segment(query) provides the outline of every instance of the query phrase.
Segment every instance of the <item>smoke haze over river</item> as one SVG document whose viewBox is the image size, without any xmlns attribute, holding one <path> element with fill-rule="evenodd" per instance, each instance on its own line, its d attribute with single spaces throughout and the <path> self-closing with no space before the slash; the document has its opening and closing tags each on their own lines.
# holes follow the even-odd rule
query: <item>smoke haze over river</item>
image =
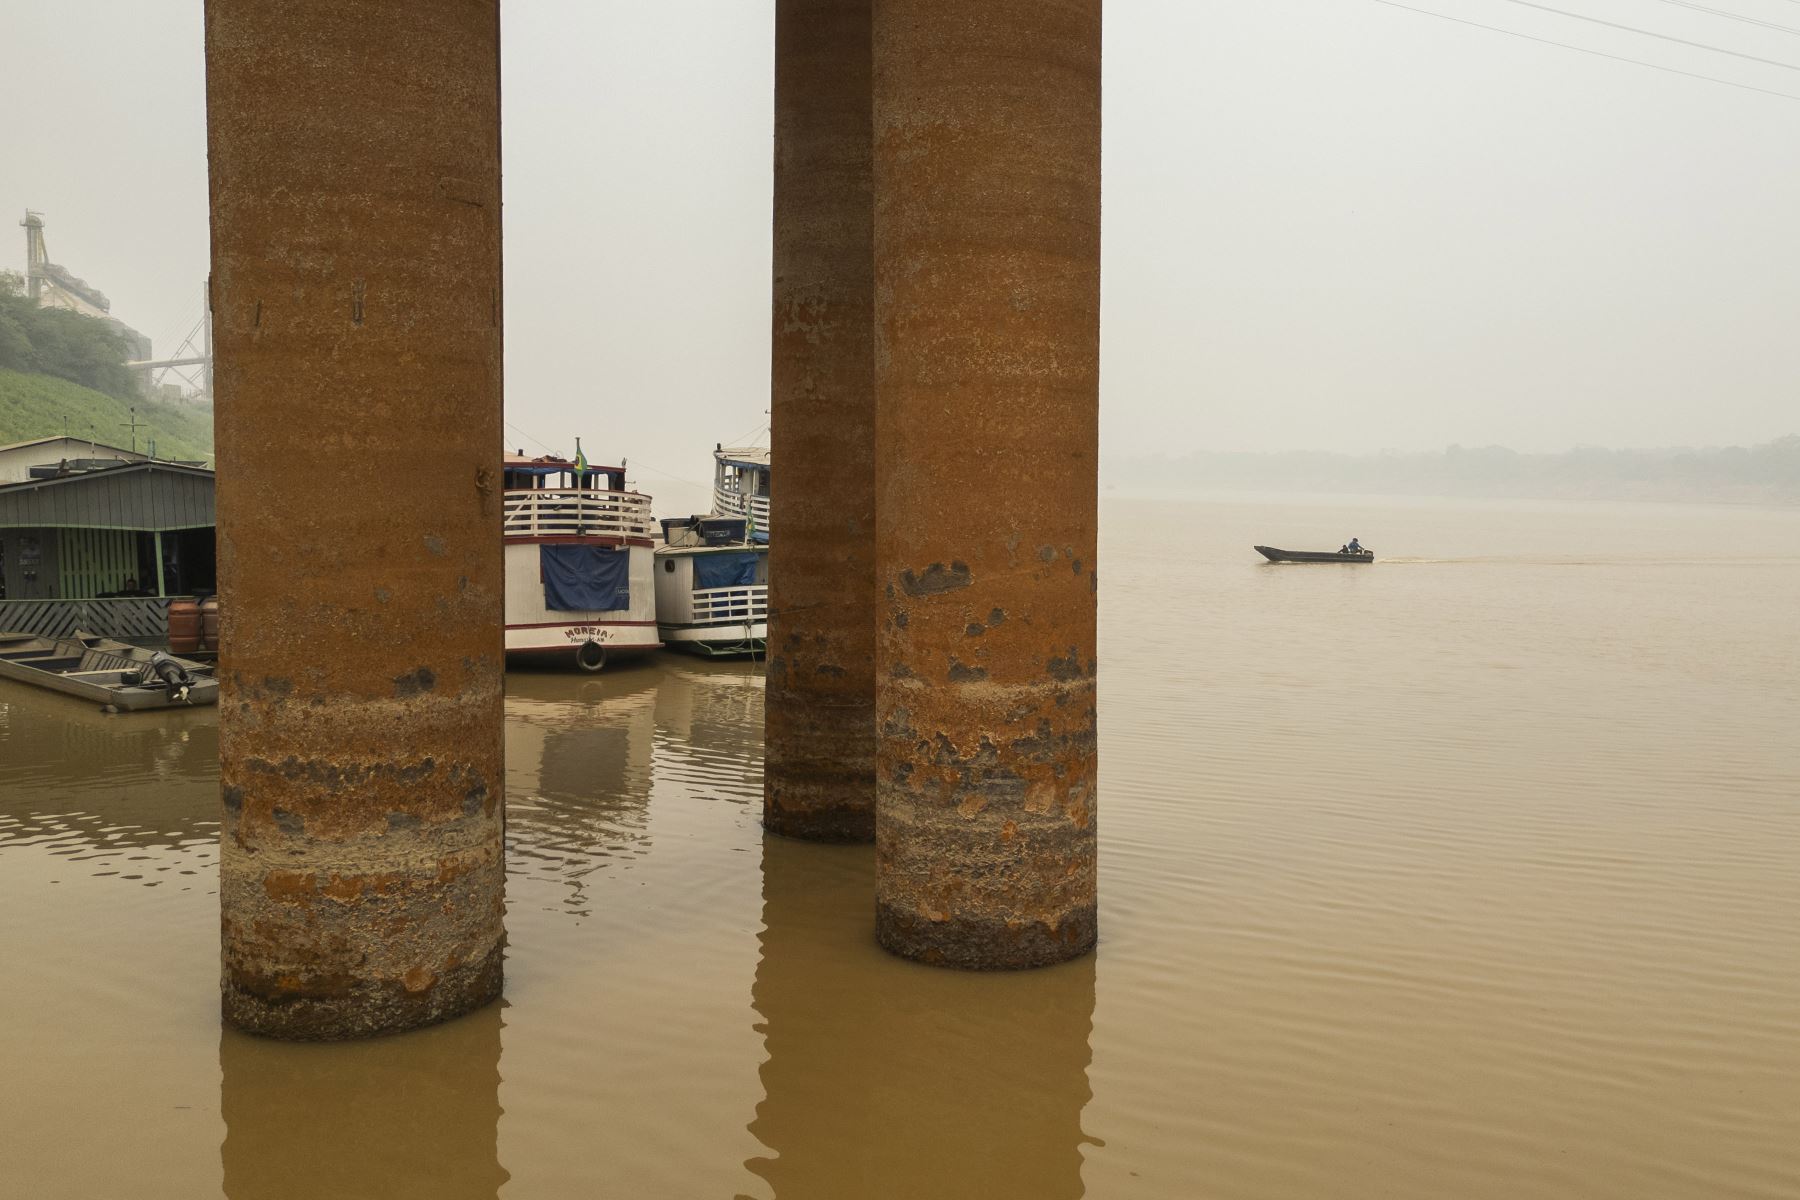
<svg viewBox="0 0 1800 1200">
<path fill-rule="evenodd" d="M 1096 957 L 1039 972 L 979 977 L 912 965 L 881 953 L 871 940 L 871 849 L 788 844 L 760 830 L 762 680 L 757 666 L 659 658 L 597 676 L 512 673 L 507 681 L 509 961 L 506 1003 L 426 1032 L 344 1046 L 285 1045 L 218 1028 L 216 713 L 112 716 L 0 682 L 0 928 L 12 1019 L 0 1024 L 7 1187 L 33 1197 L 507 1197 L 628 1196 L 1126 1198 L 1573 1200 L 1787 1197 L 1800 1192 L 1800 898 L 1793 864 L 1800 776 L 1799 513 L 1748 508 L 1260 498 L 1106 505 L 1102 541 L 1101 944 Z M 1374 567 L 1266 566 L 1249 544 L 1335 545 L 1354 533 L 1382 556 Z"/>
</svg>

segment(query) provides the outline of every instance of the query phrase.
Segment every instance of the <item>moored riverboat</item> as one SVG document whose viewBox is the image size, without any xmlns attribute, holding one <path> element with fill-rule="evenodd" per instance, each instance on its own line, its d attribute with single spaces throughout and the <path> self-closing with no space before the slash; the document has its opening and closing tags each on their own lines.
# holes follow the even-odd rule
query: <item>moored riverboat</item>
<svg viewBox="0 0 1800 1200">
<path fill-rule="evenodd" d="M 0 677 L 94 702 L 109 711 L 132 711 L 217 704 L 219 686 L 206 665 L 171 655 L 78 631 L 71 637 L 48 638 L 26 633 L 0 633 Z"/>
<path fill-rule="evenodd" d="M 746 517 L 714 515 L 664 519 L 662 523 L 666 543 L 655 550 L 656 605 L 660 636 L 669 647 L 713 657 L 757 656 L 765 652 L 767 635 L 768 545 L 752 540 Z"/>
<path fill-rule="evenodd" d="M 771 533 L 770 510 L 771 462 L 769 449 L 758 447 L 725 448 L 721 445 L 715 447 L 715 481 L 713 495 L 713 515 L 744 518 L 747 541 L 767 544 Z"/>
<path fill-rule="evenodd" d="M 556 457 L 506 456 L 503 464 L 506 613 L 505 646 L 509 662 L 571 663 L 587 671 L 599 671 L 611 658 L 657 649 L 656 588 L 651 579 L 656 535 L 649 496 L 627 489 L 624 466 L 591 466 L 578 450 L 575 462 Z"/>
<path fill-rule="evenodd" d="M 1321 552 L 1309 551 L 1293 551 L 1259 545 L 1252 547 L 1271 562 L 1282 563 L 1347 563 L 1360 564 L 1373 563 L 1375 558 L 1372 552 L 1366 550 L 1358 551 Z"/>
</svg>

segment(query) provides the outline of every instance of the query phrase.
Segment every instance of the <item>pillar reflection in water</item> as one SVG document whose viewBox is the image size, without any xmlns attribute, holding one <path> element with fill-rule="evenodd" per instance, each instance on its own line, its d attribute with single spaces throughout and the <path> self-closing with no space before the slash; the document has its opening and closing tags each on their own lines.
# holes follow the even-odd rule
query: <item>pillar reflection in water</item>
<svg viewBox="0 0 1800 1200">
<path fill-rule="evenodd" d="M 299 1045 L 269 1041 L 225 1029 L 220 1040 L 223 1187 L 227 1200 L 320 1200 L 327 1197 L 380 1197 L 384 1200 L 492 1200 L 509 1177 L 498 1161 L 498 1132 L 502 1005 L 491 1005 L 453 1022 L 409 1034 L 343 1046 Z"/>
<path fill-rule="evenodd" d="M 1082 1196 L 1082 1113 L 1091 1095 L 1088 1078 L 1095 978 L 1093 957 L 1027 973 L 971 975 L 922 967 L 885 955 L 868 935 L 867 906 L 874 855 L 863 848 L 828 850 L 765 836 L 763 847 L 764 929 L 752 996 L 764 1036 L 766 1060 L 760 1069 L 764 1095 L 749 1129 L 769 1151 L 745 1164 L 781 1200 L 970 1196 L 1059 1200 Z"/>
</svg>

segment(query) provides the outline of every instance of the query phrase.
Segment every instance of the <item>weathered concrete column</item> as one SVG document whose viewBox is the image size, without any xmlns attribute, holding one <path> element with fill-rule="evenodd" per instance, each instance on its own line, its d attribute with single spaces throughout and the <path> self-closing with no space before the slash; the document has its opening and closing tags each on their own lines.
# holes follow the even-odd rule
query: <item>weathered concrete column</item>
<svg viewBox="0 0 1800 1200">
<path fill-rule="evenodd" d="M 771 497 L 770 634 L 766 715 L 765 826 L 776 833 L 824 841 L 868 841 L 874 837 L 874 397 L 872 335 L 872 206 L 870 172 L 870 0 L 776 0 L 775 188 L 772 349 L 772 459 L 777 468 Z"/>
<path fill-rule="evenodd" d="M 497 455 L 502 444 L 498 26 L 497 0 L 347 0 L 286 6 L 259 0 L 206 0 L 206 32 L 217 404 L 218 550 L 225 625 L 220 716 L 222 985 L 225 1020 L 247 1030 L 284 1037 L 338 1039 L 394 1031 L 445 1019 L 495 999 L 502 985 L 502 557 Z"/>
<path fill-rule="evenodd" d="M 907 957 L 968 968 L 1027 968 L 1083 954 L 1095 944 L 1095 578 L 1100 199 L 1100 0 L 877 0 L 874 21 L 875 308 L 877 413 L 877 583 L 883 594 L 878 634 L 877 936 L 885 947 Z"/>
</svg>

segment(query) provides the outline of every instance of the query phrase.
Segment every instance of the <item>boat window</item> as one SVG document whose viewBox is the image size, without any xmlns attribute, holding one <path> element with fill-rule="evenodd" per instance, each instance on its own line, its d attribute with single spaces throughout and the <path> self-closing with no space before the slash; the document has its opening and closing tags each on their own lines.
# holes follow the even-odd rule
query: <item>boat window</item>
<svg viewBox="0 0 1800 1200">
<path fill-rule="evenodd" d="M 672 573 L 676 570 L 676 565 L 673 558 L 664 558 L 664 568 L 666 572 Z"/>
</svg>

